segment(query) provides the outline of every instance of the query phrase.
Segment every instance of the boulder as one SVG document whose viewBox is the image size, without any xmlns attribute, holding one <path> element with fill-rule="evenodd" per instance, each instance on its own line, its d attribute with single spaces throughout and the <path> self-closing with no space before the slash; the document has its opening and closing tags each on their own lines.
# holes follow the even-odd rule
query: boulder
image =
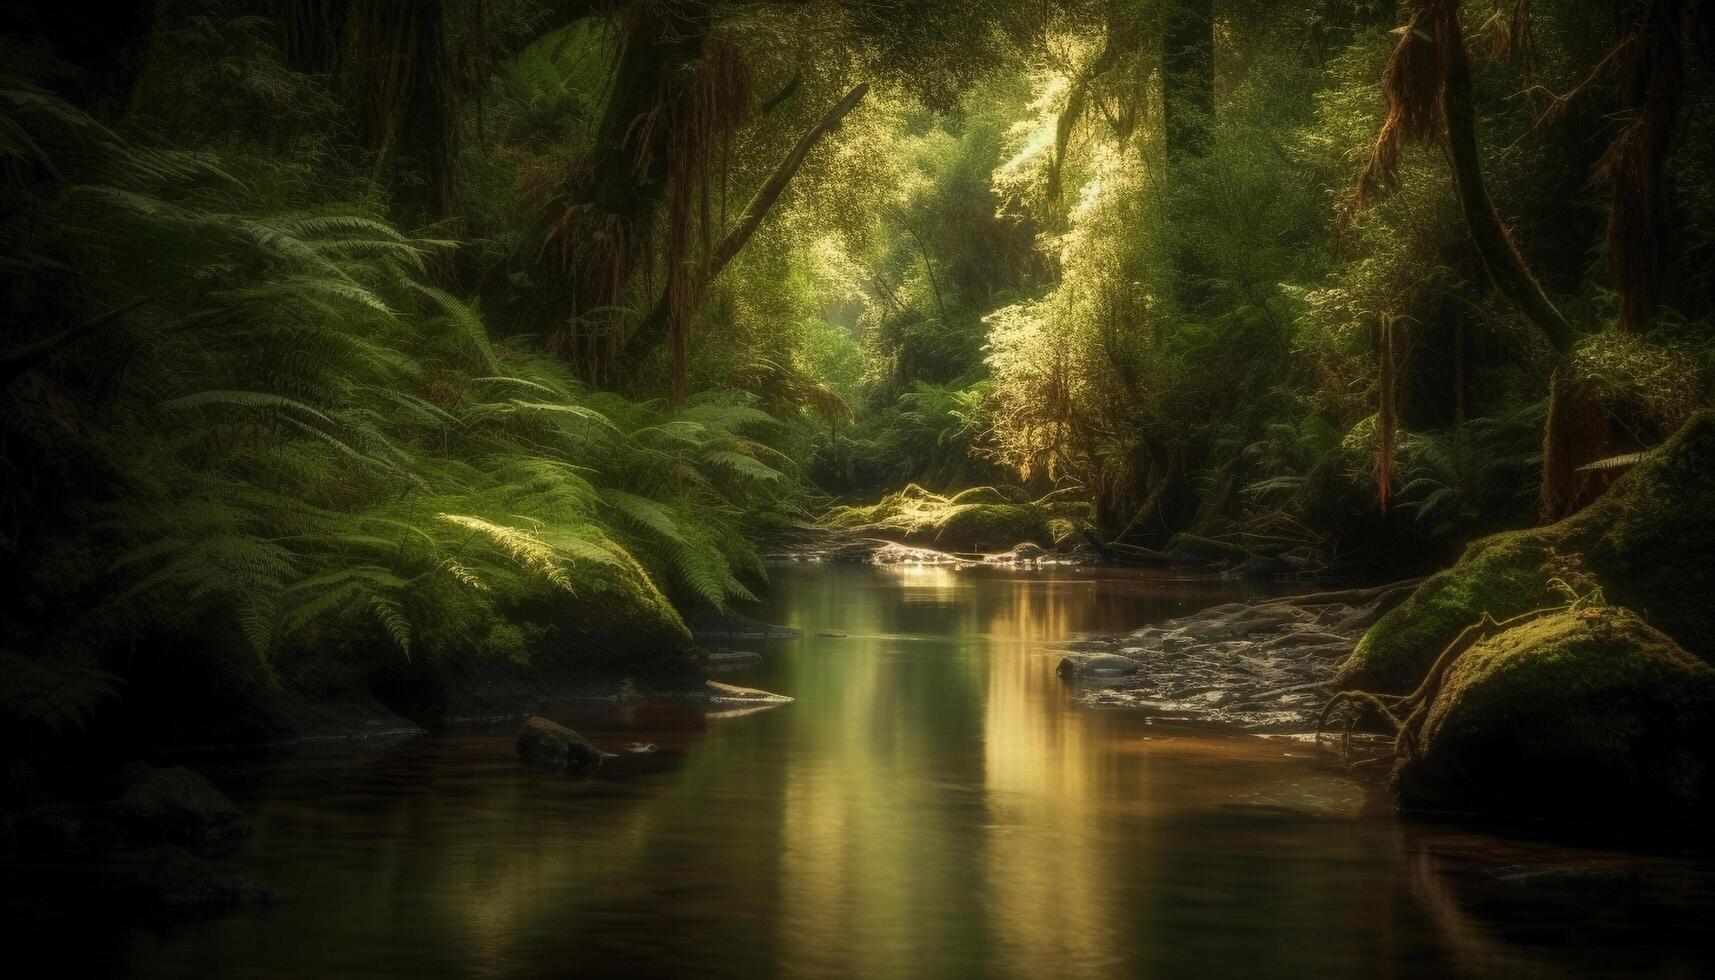
<svg viewBox="0 0 1715 980">
<path fill-rule="evenodd" d="M 1405 809 L 1474 812 L 1500 816 L 1652 821 L 1706 811 L 1715 793 L 1708 748 L 1715 743 L 1715 671 L 1629 610 L 1607 606 L 1548 614 L 1478 642 L 1451 665 L 1428 709 L 1413 748 L 1397 766 L 1390 781 L 1398 804 Z"/>
<path fill-rule="evenodd" d="M 1342 668 L 1336 685 L 1385 693 L 1406 693 L 1416 686 L 1436 657 L 1460 632 L 1487 612 L 1499 620 L 1564 602 L 1553 581 L 1573 561 L 1598 582 L 1609 601 L 1643 611 L 1650 621 L 1706 661 L 1715 651 L 1715 569 L 1708 556 L 1715 551 L 1715 412 L 1702 412 L 1659 449 L 1651 453 L 1586 509 L 1551 526 L 1491 536 L 1472 543 L 1456 565 L 1428 579 L 1410 598 L 1374 623 Z"/>
<path fill-rule="evenodd" d="M 247 835 L 251 832 L 238 808 L 207 779 L 184 767 L 156 768 L 143 763 L 135 763 L 126 767 L 123 773 L 127 788 L 110 806 L 111 815 L 123 833 L 134 840 L 152 842 L 201 842 Z"/>
<path fill-rule="evenodd" d="M 1020 492 L 1006 493 L 990 487 L 971 488 L 948 498 L 912 485 L 869 506 L 834 508 L 824 523 L 833 528 L 864 533 L 907 544 L 927 546 L 953 552 L 996 554 L 1012 551 L 1021 543 L 1047 549 L 1055 543 L 1057 529 L 1063 532 L 1072 525 L 1091 522 L 1094 510 L 1085 502 L 1055 499 L 1054 494 L 1032 503 Z"/>
<path fill-rule="evenodd" d="M 598 768 L 608 756 L 579 734 L 561 725 L 540 717 L 532 717 L 526 721 L 517 740 L 517 751 L 524 764 L 555 773 L 582 773 Z"/>
</svg>

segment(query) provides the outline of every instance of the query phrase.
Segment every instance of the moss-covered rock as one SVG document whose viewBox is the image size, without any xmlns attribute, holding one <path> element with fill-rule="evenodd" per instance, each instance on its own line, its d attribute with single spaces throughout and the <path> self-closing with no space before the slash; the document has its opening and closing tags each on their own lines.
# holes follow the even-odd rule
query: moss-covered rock
<svg viewBox="0 0 1715 980">
<path fill-rule="evenodd" d="M 974 488 L 949 497 L 911 486 L 870 506 L 836 508 L 826 519 L 827 525 L 901 543 L 930 547 L 946 551 L 1001 553 L 1023 543 L 1048 548 L 1078 525 L 1093 520 L 1093 510 L 1087 503 L 1048 496 L 1035 502 L 988 487 Z"/>
<path fill-rule="evenodd" d="M 1473 543 L 1457 564 L 1429 579 L 1409 600 L 1383 618 L 1366 635 L 1342 669 L 1338 683 L 1343 687 L 1401 694 L 1414 688 L 1442 648 L 1486 611 L 1498 620 L 1557 603 L 1556 564 L 1574 558 L 1600 585 L 1609 600 L 1634 609 L 1701 658 L 1710 659 L 1715 650 L 1715 566 L 1708 556 L 1715 554 L 1715 413 L 1704 412 L 1627 474 L 1590 507 L 1554 525 L 1493 536 Z"/>
<path fill-rule="evenodd" d="M 1469 811 L 1508 816 L 1647 819 L 1698 812 L 1709 805 L 1713 788 L 1708 747 L 1715 742 L 1715 671 L 1627 609 L 1608 607 L 1548 614 L 1481 641 L 1453 663 L 1425 716 L 1413 750 L 1395 770 L 1392 787 L 1402 809 Z"/>
<path fill-rule="evenodd" d="M 1428 579 L 1408 599 L 1369 629 L 1343 667 L 1336 686 L 1402 694 L 1415 688 L 1437 655 L 1464 629 L 1488 611 L 1497 621 L 1554 604 L 1557 598 L 1542 567 L 1553 558 L 1551 548 L 1528 531 L 1487 538 L 1473 546 L 1457 565 Z"/>
<path fill-rule="evenodd" d="M 930 542 L 944 550 L 970 552 L 1004 552 L 1024 542 L 1047 548 L 1053 545 L 1055 536 L 1050 525 L 1053 515 L 1050 510 L 1029 505 L 983 503 L 959 505 L 951 508 Z"/>
</svg>

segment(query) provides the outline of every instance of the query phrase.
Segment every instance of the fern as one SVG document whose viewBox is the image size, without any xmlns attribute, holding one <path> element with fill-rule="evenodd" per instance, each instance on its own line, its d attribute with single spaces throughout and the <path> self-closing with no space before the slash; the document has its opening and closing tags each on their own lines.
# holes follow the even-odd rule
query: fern
<svg viewBox="0 0 1715 980">
<path fill-rule="evenodd" d="M 607 490 L 602 493 L 601 499 L 632 523 L 670 542 L 680 543 L 684 540 L 673 517 L 663 507 L 651 500 L 619 490 Z"/>
<path fill-rule="evenodd" d="M 496 524 L 473 515 L 439 514 L 441 520 L 479 535 L 501 551 L 522 567 L 540 576 L 553 585 L 568 592 L 573 590 L 573 583 L 565 567 L 563 555 L 533 532 Z"/>
<path fill-rule="evenodd" d="M 707 449 L 701 455 L 702 460 L 706 463 L 741 477 L 762 482 L 776 482 L 784 479 L 784 475 L 751 456 L 727 449 Z"/>
<path fill-rule="evenodd" d="M 387 633 L 405 657 L 409 660 L 411 651 L 412 627 L 401 606 L 395 600 L 379 595 L 371 599 L 370 606 Z"/>
<path fill-rule="evenodd" d="M 63 660 L 47 663 L 0 648 L 0 712 L 28 726 L 39 727 L 56 734 L 84 727 L 87 720 L 103 702 L 116 696 L 119 679 L 112 674 L 77 661 Z"/>
<path fill-rule="evenodd" d="M 112 327 L 125 354 L 125 385 L 101 410 L 63 416 L 23 401 L 7 403 L 8 428 L 40 446 L 59 445 L 75 418 L 79 453 L 99 462 L 115 498 L 85 505 L 79 543 L 108 560 L 71 589 L 92 595 L 105 629 L 118 636 L 222 617 L 239 641 L 232 654 L 270 665 L 288 649 L 339 637 L 363 649 L 380 639 L 406 658 L 424 658 L 492 632 L 522 595 L 601 595 L 600 582 L 626 581 L 684 603 L 716 605 L 751 594 L 741 579 L 762 574 L 744 519 L 750 508 L 791 492 L 790 460 L 759 440 L 780 427 L 745 399 L 703 399 L 680 412 L 586 388 L 564 364 L 516 341 L 496 346 L 480 307 L 425 282 L 426 259 L 444 244 L 400 233 L 368 202 L 330 203 L 309 166 L 296 169 L 227 148 L 191 152 L 132 143 L 55 98 L 0 80 L 0 192 L 23 213 L 47 215 L 53 234 L 6 258 L 23 295 L 81 289 L 98 312 L 144 298 Z M 114 691 L 105 674 L 48 658 L 15 669 L 3 654 L 7 675 L 40 694 L 38 722 L 63 726 L 87 715 Z M 262 70 L 235 73 L 231 84 L 270 87 L 290 80 Z M 32 710 L 5 690 L 0 701 L 15 716 Z"/>
</svg>

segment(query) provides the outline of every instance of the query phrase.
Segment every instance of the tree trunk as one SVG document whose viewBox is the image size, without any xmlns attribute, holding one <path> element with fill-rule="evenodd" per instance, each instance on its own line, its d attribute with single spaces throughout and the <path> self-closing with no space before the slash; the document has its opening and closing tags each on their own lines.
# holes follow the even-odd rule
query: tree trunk
<svg viewBox="0 0 1715 980">
<path fill-rule="evenodd" d="M 1443 62 L 1441 105 L 1446 132 L 1446 150 L 1456 191 L 1471 239 L 1495 287 L 1518 307 L 1544 334 L 1555 351 L 1567 353 L 1575 340 L 1571 326 L 1548 297 L 1530 269 L 1491 200 L 1481 169 L 1481 155 L 1476 128 L 1472 74 L 1455 0 L 1437 0 L 1437 15 L 1432 23 Z M 1416 43 L 1409 36 L 1401 43 Z"/>
<path fill-rule="evenodd" d="M 414 195 L 415 216 L 430 222 L 454 216 L 457 204 L 457 165 L 459 145 L 458 112 L 446 49 L 444 0 L 417 0 L 415 14 L 415 42 L 416 63 L 409 92 L 401 148 L 404 157 L 417 162 L 425 178 L 423 189 Z"/>
<path fill-rule="evenodd" d="M 1679 35 L 1684 15 L 1682 0 L 1631 0 L 1621 6 L 1629 10 L 1630 30 L 1623 45 L 1635 39 L 1636 50 L 1627 61 L 1623 100 L 1633 118 L 1597 166 L 1597 175 L 1614 186 L 1606 241 L 1611 279 L 1622 300 L 1619 329 L 1639 333 L 1649 327 L 1662 291 L 1664 270 L 1670 267 L 1675 257 L 1666 169 L 1682 101 L 1685 78 L 1685 61 Z"/>
<path fill-rule="evenodd" d="M 1171 0 L 1163 42 L 1163 74 L 1166 146 L 1169 160 L 1202 157 L 1211 148 L 1214 105 L 1214 0 Z"/>
<path fill-rule="evenodd" d="M 282 54 L 287 66 L 299 72 L 326 75 L 338 71 L 342 58 L 352 0 L 275 0 L 275 27 Z"/>
<path fill-rule="evenodd" d="M 603 383 L 619 350 L 618 310 L 636 269 L 649 264 L 655 221 L 668 181 L 671 159 L 651 131 L 651 122 L 668 116 L 671 102 L 685 98 L 687 67 L 699 58 L 707 38 L 703 28 L 645 6 L 629 14 L 620 26 L 621 40 L 610 77 L 610 95 L 591 148 L 566 191 L 566 209 L 549 234 L 556 242 L 570 290 L 568 316 L 550 337 L 550 350 L 573 361 L 591 383 Z"/>
</svg>

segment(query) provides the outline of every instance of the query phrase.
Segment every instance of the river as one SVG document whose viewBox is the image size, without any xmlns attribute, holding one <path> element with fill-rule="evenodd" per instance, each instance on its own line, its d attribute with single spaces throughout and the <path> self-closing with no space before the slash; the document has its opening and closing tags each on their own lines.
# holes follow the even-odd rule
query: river
<svg viewBox="0 0 1715 980">
<path fill-rule="evenodd" d="M 1479 975 L 1701 975 L 1715 968 L 1710 864 L 1698 857 L 1619 854 L 1396 819 L 1304 742 L 1171 725 L 1074 704 L 1056 673 L 1055 644 L 1085 631 L 1120 631 L 1234 598 L 1232 585 L 1099 569 L 1015 571 L 837 566 L 783 567 L 757 617 L 803 630 L 803 638 L 767 644 L 764 665 L 725 679 L 794 696 L 795 704 L 737 717 L 707 717 L 691 704 L 594 705 L 555 714 L 605 748 L 653 742 L 658 752 L 622 755 L 590 781 L 550 777 L 517 764 L 511 723 L 491 730 L 301 751 L 282 763 L 203 766 L 251 816 L 256 833 L 232 848 L 246 875 L 279 893 L 280 902 L 174 928 L 142 926 L 78 940 L 89 967 L 153 975 L 595 975 L 689 973 L 743 976 Z M 1580 867 L 1620 860 L 1650 884 L 1542 889 L 1501 880 L 1508 868 Z"/>
</svg>

